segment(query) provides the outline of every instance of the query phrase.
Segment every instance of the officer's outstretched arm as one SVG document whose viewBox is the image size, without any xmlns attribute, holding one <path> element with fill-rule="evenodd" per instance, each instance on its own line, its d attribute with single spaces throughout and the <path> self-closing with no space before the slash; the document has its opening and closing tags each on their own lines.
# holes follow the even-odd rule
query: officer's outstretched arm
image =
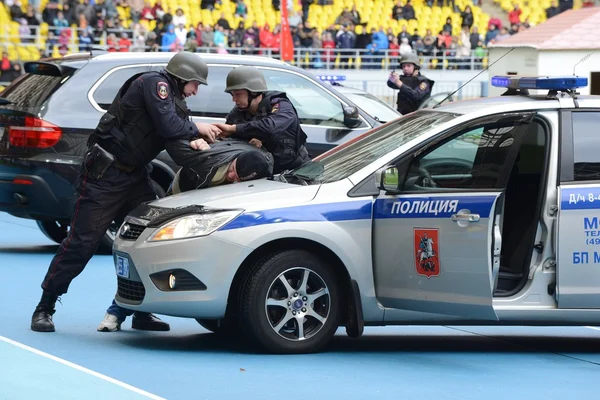
<svg viewBox="0 0 600 400">
<path fill-rule="evenodd" d="M 297 120 L 297 116 L 291 104 L 285 101 L 281 101 L 274 105 L 270 114 L 264 118 L 236 125 L 236 131 L 234 136 L 248 140 L 255 138 L 264 141 L 270 139 L 272 135 L 277 135 L 283 132 L 293 124 Z"/>
<path fill-rule="evenodd" d="M 176 112 L 175 101 L 169 83 L 165 80 L 159 77 L 145 78 L 143 86 L 145 104 L 156 130 L 159 135 L 167 139 L 190 139 L 198 136 L 198 129 L 195 124 L 178 116 Z"/>
<path fill-rule="evenodd" d="M 429 94 L 430 90 L 429 84 L 424 81 L 415 89 L 411 89 L 408 85 L 404 84 L 400 89 L 401 92 L 409 97 L 413 100 L 420 101 L 424 98 Z"/>
<path fill-rule="evenodd" d="M 391 88 L 391 89 L 398 90 L 399 88 L 395 83 L 388 79 L 387 84 L 387 86 Z"/>
</svg>

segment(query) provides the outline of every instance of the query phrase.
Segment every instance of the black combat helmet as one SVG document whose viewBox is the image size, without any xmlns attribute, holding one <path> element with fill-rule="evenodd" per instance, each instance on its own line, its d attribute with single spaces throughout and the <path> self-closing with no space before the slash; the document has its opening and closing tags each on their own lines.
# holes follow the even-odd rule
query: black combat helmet
<svg viewBox="0 0 600 400">
<path fill-rule="evenodd" d="M 235 90 L 247 90 L 254 93 L 260 93 L 268 91 L 266 81 L 262 73 L 258 68 L 250 66 L 241 66 L 236 68 L 235 68 L 227 75 L 225 92 L 229 93 Z"/>
<path fill-rule="evenodd" d="M 207 85 L 208 70 L 208 66 L 204 60 L 197 54 L 185 51 L 181 51 L 174 55 L 169 62 L 165 70 L 170 74 L 180 79 L 185 82 L 194 81 L 199 81 L 200 84 Z"/>
<path fill-rule="evenodd" d="M 417 55 L 413 53 L 409 53 L 402 56 L 400 63 L 401 68 L 404 63 L 413 63 L 416 69 L 420 69 L 421 67 L 419 61 L 419 59 Z"/>
</svg>

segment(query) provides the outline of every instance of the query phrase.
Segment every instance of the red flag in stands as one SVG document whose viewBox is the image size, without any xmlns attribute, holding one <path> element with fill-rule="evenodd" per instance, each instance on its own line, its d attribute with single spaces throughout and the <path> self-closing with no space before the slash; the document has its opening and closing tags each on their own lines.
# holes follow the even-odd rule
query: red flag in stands
<svg viewBox="0 0 600 400">
<path fill-rule="evenodd" d="M 289 24 L 288 15 L 287 2 L 295 0 L 281 0 L 280 8 L 281 12 L 281 59 L 284 61 L 292 61 L 293 59 L 294 47 L 291 33 Z"/>
</svg>

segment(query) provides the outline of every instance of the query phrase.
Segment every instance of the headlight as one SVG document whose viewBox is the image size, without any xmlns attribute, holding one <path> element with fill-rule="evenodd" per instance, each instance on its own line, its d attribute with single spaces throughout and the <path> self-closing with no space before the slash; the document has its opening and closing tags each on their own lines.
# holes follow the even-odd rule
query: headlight
<svg viewBox="0 0 600 400">
<path fill-rule="evenodd" d="M 229 222 L 240 214 L 243 210 L 233 210 L 229 211 L 224 211 L 202 214 L 195 214 L 187 215 L 169 222 L 161 226 L 155 233 L 151 235 L 148 241 L 158 241 L 182 239 L 209 235 Z"/>
</svg>

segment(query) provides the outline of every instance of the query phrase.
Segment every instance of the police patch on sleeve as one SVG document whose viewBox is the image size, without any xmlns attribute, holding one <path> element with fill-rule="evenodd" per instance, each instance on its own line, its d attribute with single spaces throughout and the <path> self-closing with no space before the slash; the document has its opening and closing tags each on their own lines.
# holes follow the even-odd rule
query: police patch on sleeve
<svg viewBox="0 0 600 400">
<path fill-rule="evenodd" d="M 271 113 L 274 113 L 278 111 L 280 106 L 279 103 L 276 103 L 272 105 Z"/>
<path fill-rule="evenodd" d="M 162 81 L 157 84 L 157 93 L 160 98 L 164 100 L 165 99 L 168 97 L 168 85 L 166 82 L 162 82 Z"/>
<path fill-rule="evenodd" d="M 426 82 L 422 82 L 419 86 L 419 89 L 424 90 L 427 88 L 427 84 Z"/>
</svg>

